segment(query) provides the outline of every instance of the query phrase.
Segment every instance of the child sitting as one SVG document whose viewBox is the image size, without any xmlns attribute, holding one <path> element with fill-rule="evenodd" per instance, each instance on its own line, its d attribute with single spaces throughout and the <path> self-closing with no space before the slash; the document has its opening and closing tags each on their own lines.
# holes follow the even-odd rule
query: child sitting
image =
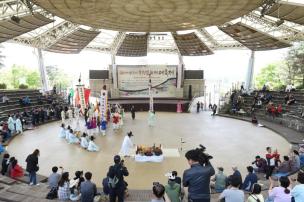
<svg viewBox="0 0 304 202">
<path fill-rule="evenodd" d="M 87 149 L 89 145 L 87 137 L 87 134 L 85 133 L 84 132 L 81 138 L 81 144 L 80 144 L 82 148 L 83 148 Z"/>
<path fill-rule="evenodd" d="M 80 142 L 78 138 L 73 134 L 73 130 L 71 129 L 70 128 L 69 137 L 69 141 L 68 139 L 70 145 L 71 144 L 76 144 Z"/>
<path fill-rule="evenodd" d="M 62 123 L 60 132 L 58 136 L 61 138 L 66 138 L 66 134 L 65 125 L 66 124 Z"/>
<path fill-rule="evenodd" d="M 99 151 L 99 147 L 94 143 L 94 136 L 91 136 L 90 139 L 89 144 L 87 150 L 88 148 L 88 151 L 94 152 Z"/>
</svg>

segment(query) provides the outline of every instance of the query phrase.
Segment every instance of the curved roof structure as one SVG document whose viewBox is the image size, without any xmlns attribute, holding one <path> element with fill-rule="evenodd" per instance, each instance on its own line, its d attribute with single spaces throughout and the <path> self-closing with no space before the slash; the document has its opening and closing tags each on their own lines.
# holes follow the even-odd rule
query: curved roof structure
<svg viewBox="0 0 304 202">
<path fill-rule="evenodd" d="M 234 49 L 269 50 L 287 47 L 294 42 L 304 40 L 304 4 L 299 0 L 221 0 L 217 1 L 203 0 L 159 0 L 155 1 L 135 0 L 131 1 L 119 0 L 76 0 L 1 0 L 0 5 L 0 43 L 5 41 L 19 43 L 49 51 L 73 54 L 78 53 L 84 49 L 105 52 L 115 55 L 131 57 L 145 56 L 150 52 L 178 53 L 182 56 L 198 56 L 212 54 L 215 50 Z"/>
</svg>

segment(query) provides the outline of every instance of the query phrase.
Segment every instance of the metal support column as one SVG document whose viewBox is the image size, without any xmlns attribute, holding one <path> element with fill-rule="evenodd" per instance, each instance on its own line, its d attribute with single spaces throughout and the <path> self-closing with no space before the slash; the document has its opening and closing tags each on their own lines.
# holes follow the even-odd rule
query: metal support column
<svg viewBox="0 0 304 202">
<path fill-rule="evenodd" d="M 184 64 L 182 56 L 179 54 L 178 53 L 179 61 L 177 72 L 177 87 L 179 90 L 182 86 L 182 82 L 183 70 Z"/>
<path fill-rule="evenodd" d="M 117 78 L 117 71 L 116 64 L 115 55 L 112 54 L 111 56 L 112 64 L 112 70 L 113 86 L 113 87 L 115 91 L 118 87 Z"/>
<path fill-rule="evenodd" d="M 42 52 L 43 51 L 39 48 L 37 49 L 38 51 L 38 62 L 40 75 L 42 84 L 42 88 L 44 92 L 49 90 L 47 75 L 46 70 L 44 63 Z"/>
<path fill-rule="evenodd" d="M 245 84 L 245 88 L 247 91 L 253 88 L 253 81 L 254 69 L 255 53 L 254 51 L 251 51 L 251 55 L 249 60 L 249 64 L 248 67 L 246 80 Z"/>
</svg>

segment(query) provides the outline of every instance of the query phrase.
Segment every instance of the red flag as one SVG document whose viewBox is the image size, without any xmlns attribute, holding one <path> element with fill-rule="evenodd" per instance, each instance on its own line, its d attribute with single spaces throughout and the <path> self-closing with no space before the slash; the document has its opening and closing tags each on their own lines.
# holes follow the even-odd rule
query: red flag
<svg viewBox="0 0 304 202">
<path fill-rule="evenodd" d="M 80 99 L 78 89 L 76 89 L 75 103 L 76 106 L 80 105 Z"/>
<path fill-rule="evenodd" d="M 90 89 L 85 88 L 84 93 L 86 105 L 88 105 L 89 101 L 90 93 L 91 92 Z"/>
</svg>

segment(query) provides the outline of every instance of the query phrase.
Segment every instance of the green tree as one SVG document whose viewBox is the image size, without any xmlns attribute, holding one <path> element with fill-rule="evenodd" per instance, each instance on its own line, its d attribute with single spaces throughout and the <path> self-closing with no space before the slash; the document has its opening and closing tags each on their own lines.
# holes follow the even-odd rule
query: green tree
<svg viewBox="0 0 304 202">
<path fill-rule="evenodd" d="M 285 72 L 284 67 L 285 67 L 284 63 L 280 62 L 281 63 L 270 64 L 263 68 L 262 68 L 260 73 L 256 76 L 255 81 L 256 87 L 260 89 L 261 87 L 262 89 L 263 85 L 267 83 L 270 87 L 274 89 L 278 89 L 282 88 L 283 85 L 286 85 L 284 78 L 284 74 L 281 72 Z"/>
<path fill-rule="evenodd" d="M 52 86 L 57 85 L 58 87 L 61 86 L 62 88 L 66 88 L 70 86 L 72 81 L 71 77 L 66 74 L 63 69 L 61 69 L 56 66 L 46 66 L 46 69 L 49 81 L 50 86 Z"/>
<path fill-rule="evenodd" d="M 292 74 L 290 78 L 290 82 L 300 85 L 302 85 L 303 88 L 304 86 L 304 42 L 300 42 L 300 43 L 294 45 L 290 50 L 287 55 L 286 60 L 287 65 L 292 73 Z"/>
<path fill-rule="evenodd" d="M 27 75 L 26 82 L 28 84 L 29 88 L 34 88 L 41 87 L 40 76 L 38 72 L 39 71 L 35 71 L 31 70 L 33 71 L 29 71 Z"/>
</svg>

